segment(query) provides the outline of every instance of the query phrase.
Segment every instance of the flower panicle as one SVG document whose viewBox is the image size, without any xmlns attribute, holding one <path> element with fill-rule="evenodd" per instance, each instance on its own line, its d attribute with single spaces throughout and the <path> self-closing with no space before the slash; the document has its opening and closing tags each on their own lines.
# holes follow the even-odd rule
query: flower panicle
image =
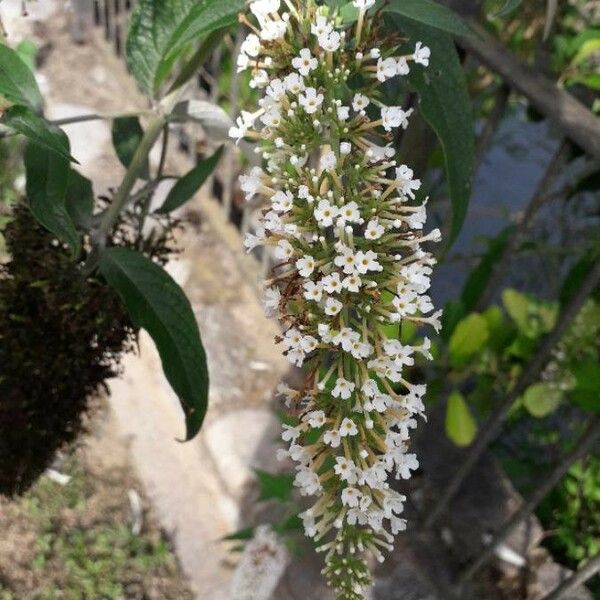
<svg viewBox="0 0 600 600">
<path fill-rule="evenodd" d="M 382 560 L 393 547 L 394 536 L 407 527 L 402 515 L 405 497 L 389 487 L 388 476 L 407 480 L 418 466 L 417 456 L 409 451 L 409 437 L 424 409 L 425 385 L 408 382 L 405 368 L 413 366 L 416 354 L 431 359 L 429 338 L 417 345 L 403 344 L 396 334 L 401 324 L 430 325 L 439 331 L 441 311 L 435 311 L 428 293 L 435 258 L 421 245 L 441 240 L 439 229 L 424 235 L 427 202 L 416 200 L 422 184 L 408 165 L 397 163 L 392 142 L 396 131 L 407 128 L 412 109 L 383 104 L 380 88 L 383 82 L 429 65 L 430 51 L 419 41 L 404 55 L 380 35 L 373 13 L 374 0 L 353 0 L 360 14 L 354 26 L 344 26 L 337 13 L 311 0 L 258 0 L 251 3 L 252 29 L 243 44 L 237 62 L 239 71 L 251 70 L 251 86 L 263 92 L 257 112 L 243 112 L 230 132 L 232 138 L 256 140 L 265 167 L 254 167 L 239 180 L 247 201 L 260 196 L 266 203 L 260 226 L 244 240 L 248 252 L 259 246 L 268 247 L 278 261 L 265 287 L 265 309 L 284 326 L 280 342 L 289 361 L 307 372 L 302 389 L 278 388 L 297 418 L 297 425 L 284 427 L 282 439 L 290 445 L 278 455 L 296 462 L 295 484 L 302 495 L 317 497 L 315 504 L 301 515 L 306 534 L 315 540 L 325 556 L 324 576 L 342 599 L 361 598 L 371 581 L 366 555 Z"/>
</svg>

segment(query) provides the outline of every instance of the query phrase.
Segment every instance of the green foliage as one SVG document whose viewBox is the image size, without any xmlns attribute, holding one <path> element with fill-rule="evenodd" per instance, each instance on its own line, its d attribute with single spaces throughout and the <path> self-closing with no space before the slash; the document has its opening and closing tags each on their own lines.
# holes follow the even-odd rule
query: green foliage
<svg viewBox="0 0 600 600">
<path fill-rule="evenodd" d="M 489 18 L 503 18 L 508 16 L 517 10 L 522 3 L 523 0 L 493 0 L 492 2 L 488 2 L 484 5 Z"/>
<path fill-rule="evenodd" d="M 70 174 L 69 162 L 64 158 L 42 146 L 30 141 L 26 147 L 24 157 L 27 178 L 26 183 L 27 200 L 31 212 L 40 223 L 61 240 L 69 244 L 74 256 L 78 256 L 81 248 L 81 242 L 66 205 L 66 195 Z M 68 150 L 69 146 L 67 136 L 59 130 L 55 135 Z"/>
<path fill-rule="evenodd" d="M 155 96 L 174 64 L 188 44 L 218 29 L 234 24 L 238 14 L 244 8 L 244 0 L 234 0 L 226 2 L 219 0 L 159 0 L 141 0 L 136 6 L 132 14 L 126 49 L 128 64 L 131 71 L 141 88 L 150 95 Z"/>
<path fill-rule="evenodd" d="M 14 50 L 23 61 L 29 68 L 33 72 L 35 71 L 36 61 L 38 50 L 36 45 L 33 41 L 25 39 L 16 46 Z"/>
<path fill-rule="evenodd" d="M 555 324 L 558 313 L 558 306 L 556 303 L 534 302 L 527 296 L 512 289 L 508 289 L 503 292 L 502 297 L 504 305 L 508 313 L 515 323 L 520 332 L 529 338 L 536 338 L 545 333 L 551 331 Z"/>
<path fill-rule="evenodd" d="M 223 153 L 223 145 L 213 155 L 206 159 L 199 161 L 197 165 L 177 182 L 173 188 L 169 193 L 163 205 L 159 208 L 157 212 L 162 213 L 168 213 L 178 208 L 190 200 L 201 187 L 213 172 L 221 158 Z"/>
<path fill-rule="evenodd" d="M 138 253 L 125 248 L 108 248 L 101 254 L 100 271 L 111 287 L 119 294 L 126 306 L 132 322 L 138 327 L 146 329 L 155 342 L 161 358 L 165 375 L 179 398 L 186 416 L 186 440 L 192 439 L 199 431 L 206 412 L 208 400 L 208 373 L 205 355 L 193 310 L 183 291 L 164 269 Z"/>
<path fill-rule="evenodd" d="M 0 42 L 0 95 L 9 101 L 18 105 L 24 105 L 34 111 L 40 111 L 43 101 L 33 73 L 31 69 L 18 53 Z"/>
<path fill-rule="evenodd" d="M 290 500 L 294 486 L 294 475 L 286 473 L 282 474 L 272 474 L 262 470 L 254 469 L 260 488 L 260 495 L 259 500 L 264 501 L 274 499 L 278 500 L 282 502 L 286 502 Z"/>
<path fill-rule="evenodd" d="M 471 103 L 467 89 L 463 69 L 453 42 L 450 35 L 411 19 L 403 17 L 395 17 L 395 21 L 403 31 L 413 39 L 419 40 L 431 48 L 430 68 L 426 70 L 411 69 L 408 79 L 411 87 L 416 90 L 420 98 L 420 108 L 423 116 L 435 132 L 444 151 L 446 174 L 452 207 L 452 224 L 447 244 L 450 245 L 456 239 L 465 219 L 470 198 L 475 145 L 473 116 L 471 110 Z"/>
<path fill-rule="evenodd" d="M 0 122 L 4 125 L 23 135 L 33 142 L 51 152 L 68 161 L 78 162 L 70 155 L 68 143 L 66 143 L 66 136 L 60 129 L 52 125 L 25 106 L 14 105 L 8 109 Z"/>
<path fill-rule="evenodd" d="M 114 147 L 117 155 L 122 165 L 127 168 L 129 167 L 144 135 L 144 132 L 138 117 L 122 117 L 114 119 L 112 127 L 112 138 Z M 144 179 L 148 179 L 150 171 L 148 158 L 147 157 L 141 171 L 141 175 Z"/>
<path fill-rule="evenodd" d="M 384 11 L 398 14 L 419 24 L 421 24 L 455 35 L 461 36 L 472 35 L 471 31 L 461 18 L 455 13 L 441 4 L 428 0 L 392 0 L 389 4 L 385 6 Z M 420 36 L 415 39 L 422 39 Z M 438 31 L 435 35 L 440 35 Z M 427 40 L 427 45 L 430 45 Z"/>
<path fill-rule="evenodd" d="M 456 446 L 462 447 L 469 446 L 475 438 L 477 431 L 477 425 L 463 396 L 457 389 L 449 395 L 446 412 L 445 429 L 448 436 Z"/>
<path fill-rule="evenodd" d="M 472 313 L 458 323 L 449 342 L 449 352 L 451 361 L 454 366 L 460 366 L 464 364 L 474 355 L 481 351 L 489 337 L 488 321 L 478 313 Z"/>
<path fill-rule="evenodd" d="M 77 171 L 71 168 L 69 172 L 68 184 L 66 190 L 65 203 L 68 214 L 75 225 L 82 230 L 87 230 L 90 228 L 94 207 L 94 194 L 92 182 Z"/>
<path fill-rule="evenodd" d="M 555 411 L 562 399 L 563 395 L 561 391 L 551 384 L 545 383 L 537 383 L 530 386 L 525 392 L 522 399 L 522 403 L 531 415 L 538 418 L 542 418 Z"/>
</svg>

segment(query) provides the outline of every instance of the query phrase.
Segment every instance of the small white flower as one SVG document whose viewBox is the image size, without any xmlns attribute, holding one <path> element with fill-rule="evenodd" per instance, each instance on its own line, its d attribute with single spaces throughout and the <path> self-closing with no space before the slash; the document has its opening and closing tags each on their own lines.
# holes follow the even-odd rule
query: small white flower
<svg viewBox="0 0 600 600">
<path fill-rule="evenodd" d="M 376 0 L 353 0 L 353 3 L 352 1 L 353 6 L 361 10 L 367 10 L 375 5 Z"/>
<path fill-rule="evenodd" d="M 376 240 L 382 237 L 385 232 L 385 228 L 379 223 L 379 219 L 373 219 L 368 222 L 364 235 L 366 239 Z"/>
<path fill-rule="evenodd" d="M 314 270 L 316 265 L 313 257 L 309 255 L 306 255 L 296 261 L 296 266 L 301 276 L 306 278 L 310 276 Z"/>
<path fill-rule="evenodd" d="M 341 497 L 343 505 L 352 508 L 358 507 L 360 500 L 361 496 L 361 492 L 355 488 L 347 487 L 342 490 Z"/>
<path fill-rule="evenodd" d="M 397 61 L 391 57 L 386 59 L 379 59 L 377 66 L 377 79 L 381 82 L 385 82 L 385 81 L 394 77 L 398 74 Z"/>
<path fill-rule="evenodd" d="M 323 102 L 324 97 L 323 94 L 317 94 L 316 88 L 306 88 L 304 93 L 299 95 L 299 101 L 301 105 L 304 109 L 307 114 L 313 114 L 319 109 Z"/>
<path fill-rule="evenodd" d="M 410 471 L 418 469 L 419 463 L 417 459 L 415 454 L 402 454 L 398 457 L 396 457 L 396 465 L 397 475 L 403 479 L 409 479 L 411 475 Z"/>
<path fill-rule="evenodd" d="M 328 52 L 336 52 L 340 48 L 341 42 L 341 36 L 339 32 L 335 31 L 332 31 L 328 33 L 319 36 L 318 41 L 322 49 Z"/>
<path fill-rule="evenodd" d="M 337 216 L 338 212 L 338 208 L 336 206 L 332 206 L 328 200 L 320 200 L 318 204 L 313 213 L 315 218 L 321 227 L 327 227 L 333 225 L 333 221 Z"/>
<path fill-rule="evenodd" d="M 410 70 L 410 68 L 408 62 L 405 57 L 400 57 L 397 61 L 396 68 L 397 70 L 397 74 L 401 76 L 405 76 L 409 74 Z"/>
<path fill-rule="evenodd" d="M 274 252 L 275 258 L 283 260 L 288 260 L 294 256 L 294 249 L 288 240 L 280 240 L 277 245 Z"/>
<path fill-rule="evenodd" d="M 343 142 L 341 143 L 340 144 L 340 154 L 344 155 L 348 155 L 351 154 L 352 150 L 352 144 L 348 142 Z"/>
<path fill-rule="evenodd" d="M 327 315 L 334 316 L 338 314 L 343 308 L 343 304 L 339 301 L 335 299 L 330 297 L 331 298 L 327 298 L 325 306 L 325 312 Z"/>
<path fill-rule="evenodd" d="M 324 433 L 323 438 L 324 443 L 329 445 L 333 448 L 339 447 L 341 443 L 341 438 L 340 433 L 336 430 L 329 430 Z"/>
<path fill-rule="evenodd" d="M 304 48 L 300 50 L 299 57 L 295 57 L 292 61 L 292 66 L 304 77 L 308 76 L 312 70 L 315 70 L 318 66 L 318 60 L 311 54 L 310 49 Z"/>
<path fill-rule="evenodd" d="M 258 246 L 263 244 L 265 240 L 265 232 L 264 228 L 258 228 L 255 234 L 247 233 L 245 236 L 244 241 L 244 245 L 246 248 L 248 254 Z"/>
<path fill-rule="evenodd" d="M 317 349 L 319 344 L 317 339 L 312 336 L 303 336 L 301 343 L 302 350 L 308 354 L 312 352 Z"/>
<path fill-rule="evenodd" d="M 342 285 L 339 273 L 335 272 L 321 279 L 321 284 L 324 291 L 330 294 L 340 293 L 342 290 Z"/>
<path fill-rule="evenodd" d="M 340 434 L 342 437 L 349 436 L 354 436 L 358 434 L 358 429 L 354 421 L 347 417 L 342 420 L 340 427 Z"/>
<path fill-rule="evenodd" d="M 307 414 L 304 419 L 313 428 L 319 428 L 325 425 L 326 421 L 325 413 L 321 409 L 316 411 L 312 411 Z"/>
<path fill-rule="evenodd" d="M 333 151 L 330 151 L 323 154 L 320 160 L 320 166 L 322 170 L 327 171 L 332 171 L 336 169 L 337 163 L 337 157 Z"/>
<path fill-rule="evenodd" d="M 391 131 L 395 128 L 401 127 L 405 130 L 408 126 L 408 118 L 412 111 L 405 111 L 399 107 L 392 106 L 390 107 L 383 107 L 381 110 L 381 115 L 384 129 L 387 131 Z"/>
<path fill-rule="evenodd" d="M 273 209 L 279 212 L 289 212 L 293 207 L 293 195 L 289 192 L 278 191 L 271 198 Z"/>
<path fill-rule="evenodd" d="M 362 281 L 356 273 L 352 273 L 354 274 L 349 275 L 343 279 L 342 284 L 343 288 L 348 290 L 350 292 L 354 293 L 358 293 L 362 285 Z"/>
<path fill-rule="evenodd" d="M 264 291 L 264 305 L 266 313 L 269 315 L 273 314 L 278 309 L 280 302 L 281 298 L 281 294 L 278 288 L 272 287 L 267 287 Z"/>
<path fill-rule="evenodd" d="M 358 205 L 355 201 L 352 201 L 339 208 L 338 218 L 337 222 L 338 226 L 344 225 L 346 222 L 357 223 L 360 221 L 361 217 Z"/>
<path fill-rule="evenodd" d="M 293 95 L 297 95 L 305 89 L 304 79 L 297 73 L 291 73 L 284 78 L 284 84 L 287 90 Z"/>
<path fill-rule="evenodd" d="M 413 55 L 413 59 L 415 63 L 420 64 L 426 67 L 430 66 L 429 65 L 429 60 L 431 55 L 431 51 L 429 47 L 421 45 L 423 44 L 419 40 L 416 44 L 415 50 Z"/>
<path fill-rule="evenodd" d="M 246 37 L 240 48 L 241 52 L 251 57 L 257 57 L 260 52 L 260 46 L 261 48 L 260 39 L 255 34 L 251 33 Z"/>
<path fill-rule="evenodd" d="M 321 283 L 316 283 L 312 281 L 308 281 L 303 284 L 304 290 L 305 288 L 304 296 L 307 300 L 311 300 L 317 302 L 321 300 L 323 292 L 323 288 Z"/>
<path fill-rule="evenodd" d="M 369 271 L 381 271 L 384 269 L 377 260 L 378 256 L 375 252 L 369 250 L 365 252 L 360 251 L 356 253 L 355 258 L 356 268 L 359 273 L 365 274 Z"/>
<path fill-rule="evenodd" d="M 369 98 L 363 94 L 357 93 L 354 97 L 352 103 L 353 108 L 356 112 L 360 112 L 366 109 L 370 102 Z"/>
<path fill-rule="evenodd" d="M 263 170 L 259 167 L 253 167 L 249 173 L 245 175 L 241 175 L 239 179 L 241 189 L 245 194 L 246 200 L 250 200 L 258 193 L 262 186 L 262 178 L 264 174 Z"/>
<path fill-rule="evenodd" d="M 350 115 L 350 108 L 347 106 L 342 105 L 337 107 L 337 116 L 338 120 L 344 122 L 348 120 Z"/>
<path fill-rule="evenodd" d="M 421 182 L 419 179 L 413 179 L 413 171 L 406 165 L 402 165 L 396 168 L 396 180 L 399 185 L 399 190 L 406 196 L 413 199 L 415 198 L 414 191 L 420 190 Z"/>
<path fill-rule="evenodd" d="M 344 481 L 352 485 L 357 483 L 356 466 L 354 462 L 343 457 L 336 457 L 336 464 L 334 467 L 334 472 L 339 476 L 340 480 Z"/>
<path fill-rule="evenodd" d="M 326 16 L 321 15 L 317 15 L 315 21 L 311 26 L 311 33 L 319 38 L 324 35 L 326 35 L 333 31 L 333 24 L 328 20 Z"/>
<path fill-rule="evenodd" d="M 355 256 L 353 252 L 350 248 L 344 247 L 341 254 L 338 254 L 334 260 L 334 264 L 339 267 L 343 268 L 344 273 L 349 274 L 353 274 L 355 270 L 356 266 Z"/>
<path fill-rule="evenodd" d="M 340 398 L 345 400 L 349 399 L 354 391 L 355 387 L 355 383 L 349 381 L 341 377 L 336 380 L 336 384 L 334 388 L 331 393 L 334 398 Z M 341 435 L 348 435 L 342 431 L 344 424 L 343 422 L 340 431 Z"/>
</svg>

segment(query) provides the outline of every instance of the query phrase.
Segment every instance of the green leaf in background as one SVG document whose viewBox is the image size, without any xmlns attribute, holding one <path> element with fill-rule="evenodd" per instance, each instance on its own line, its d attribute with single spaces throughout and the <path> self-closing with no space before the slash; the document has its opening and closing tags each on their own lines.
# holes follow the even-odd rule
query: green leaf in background
<svg viewBox="0 0 600 600">
<path fill-rule="evenodd" d="M 157 212 L 164 214 L 172 211 L 180 207 L 193 197 L 195 193 L 199 190 L 206 180 L 213 172 L 217 165 L 223 153 L 223 145 L 210 157 L 201 161 L 189 172 L 178 181 L 168 195 L 164 203 Z"/>
<path fill-rule="evenodd" d="M 384 8 L 384 12 L 396 13 L 420 25 L 421 24 L 452 34 L 460 36 L 467 36 L 473 33 L 459 15 L 446 7 L 430 0 L 393 0 Z M 421 37 L 417 37 L 415 41 L 425 41 Z M 434 35 L 440 35 L 438 30 Z"/>
<path fill-rule="evenodd" d="M 554 386 L 546 383 L 536 383 L 527 388 L 522 399 L 523 404 L 529 413 L 536 418 L 542 418 L 550 414 L 557 408 L 561 401 L 563 396 L 562 392 Z"/>
<path fill-rule="evenodd" d="M 87 230 L 91 227 L 91 222 L 94 206 L 94 195 L 92 182 L 75 170 L 71 169 L 69 174 L 69 178 L 66 193 L 66 208 L 72 220 L 77 227 L 83 230 Z"/>
<path fill-rule="evenodd" d="M 451 337 L 459 321 L 465 316 L 467 312 L 462 302 L 460 301 L 449 300 L 444 307 L 444 310 L 442 316 L 442 325 L 441 336 L 443 340 L 448 341 Z"/>
<path fill-rule="evenodd" d="M 222 538 L 221 537 L 221 541 L 246 541 L 251 540 L 254 536 L 254 527 L 249 527 L 237 531 Z"/>
<path fill-rule="evenodd" d="M 486 289 L 495 267 L 498 260 L 505 250 L 508 239 L 514 228 L 512 225 L 504 229 L 494 238 L 488 240 L 488 247 L 486 251 L 483 255 L 478 265 L 470 274 L 466 282 L 462 292 L 461 299 L 467 312 L 474 310 L 482 295 Z"/>
<path fill-rule="evenodd" d="M 564 306 L 569 302 L 581 286 L 584 280 L 598 260 L 600 260 L 600 249 L 596 248 L 585 253 L 581 259 L 575 263 L 566 276 L 561 288 L 559 296 L 561 305 Z M 593 296 L 600 299 L 600 290 L 596 290 Z"/>
<path fill-rule="evenodd" d="M 453 365 L 460 366 L 466 363 L 471 357 L 482 349 L 488 340 L 489 335 L 488 324 L 485 318 L 477 313 L 472 313 L 458 323 L 450 339 L 449 346 L 450 358 Z"/>
<path fill-rule="evenodd" d="M 181 288 L 164 269 L 142 255 L 130 249 L 114 247 L 103 250 L 100 259 L 100 271 L 111 287 L 119 294 L 126 306 L 132 322 L 137 326 L 145 329 L 153 339 L 160 355 L 165 375 L 180 400 L 186 416 L 187 441 L 192 439 L 200 429 L 206 413 L 208 401 L 208 373 L 205 354 L 197 324 L 191 305 Z"/>
<path fill-rule="evenodd" d="M 464 74 L 457 52 L 451 37 L 445 33 L 406 18 L 394 17 L 395 21 L 406 34 L 414 41 L 421 41 L 431 48 L 430 67 L 422 68 L 417 65 L 412 67 L 408 79 L 411 87 L 418 92 L 420 99 L 420 108 L 423 116 L 435 132 L 443 148 L 445 160 L 445 169 L 452 208 L 452 224 L 447 246 L 451 245 L 458 235 L 465 219 L 471 194 L 471 181 L 474 163 L 474 150 L 475 146 L 474 127 L 471 105 Z"/>
<path fill-rule="evenodd" d="M 571 393 L 572 400 L 585 410 L 596 413 L 600 413 L 600 364 L 597 362 L 588 361 L 586 362 L 578 363 L 571 366 L 571 372 L 574 377 L 576 382 L 575 387 Z"/>
<path fill-rule="evenodd" d="M 455 445 L 461 447 L 469 446 L 475 438 L 477 431 L 477 425 L 465 400 L 461 393 L 457 389 L 450 394 L 448 400 L 446 414 L 445 427 L 446 433 Z"/>
<path fill-rule="evenodd" d="M 294 486 L 294 474 L 272 474 L 258 469 L 254 469 L 256 475 L 260 486 L 260 495 L 259 500 L 265 500 L 276 499 L 284 502 L 288 501 L 291 497 Z"/>
<path fill-rule="evenodd" d="M 487 14 L 488 18 L 502 18 L 506 17 L 510 15 L 521 5 L 523 0 L 495 0 L 489 4 L 493 5 L 489 7 L 486 5 Z"/>
<path fill-rule="evenodd" d="M 530 328 L 529 320 L 530 314 L 530 301 L 525 295 L 513 289 L 507 289 L 503 291 L 502 296 L 503 303 L 509 315 L 513 320 L 520 331 L 524 333 L 529 332 Z"/>
<path fill-rule="evenodd" d="M 112 127 L 112 140 L 115 151 L 122 165 L 127 168 L 130 166 L 134 155 L 144 135 L 144 131 L 140 123 L 139 117 L 121 117 L 114 119 Z M 147 159 L 140 175 L 145 179 L 149 179 L 149 163 Z"/>
<path fill-rule="evenodd" d="M 62 131 L 39 116 L 29 108 L 25 106 L 14 105 L 8 108 L 0 122 L 4 125 L 23 135 L 32 141 L 68 161 L 78 162 L 72 157 L 71 157 L 68 144 L 64 143 L 65 138 L 61 135 Z"/>
<path fill-rule="evenodd" d="M 513 289 L 505 289 L 502 294 L 502 299 L 505 307 L 509 315 L 513 320 L 521 333 L 530 338 L 535 338 L 552 330 L 555 324 L 558 313 L 558 304 L 549 302 L 538 301 Z"/>
<path fill-rule="evenodd" d="M 80 253 L 81 241 L 66 207 L 66 201 L 65 197 L 69 178 L 70 166 L 69 161 L 44 147 L 29 140 L 24 153 L 24 159 L 26 174 L 26 187 L 27 201 L 30 209 L 35 218 L 47 229 L 70 246 L 75 257 Z M 57 144 L 62 144 L 68 153 L 69 146 L 67 137 L 61 130 L 54 133 L 57 138 Z"/>
<path fill-rule="evenodd" d="M 245 0 L 140 0 L 133 11 L 126 46 L 127 61 L 130 70 L 143 90 L 154 96 L 168 75 L 174 63 L 188 44 L 218 29 L 235 23 L 239 12 L 244 10 Z"/>
<path fill-rule="evenodd" d="M 0 43 L 0 95 L 4 97 L 11 102 L 21 105 L 25 105 L 35 111 L 39 111 L 43 104 L 43 100 L 33 73 L 27 64 L 23 60 L 18 53 L 7 46 Z"/>
<path fill-rule="evenodd" d="M 36 63 L 36 59 L 38 51 L 36 44 L 32 41 L 26 39 L 21 42 L 15 47 L 15 51 L 32 72 L 35 72 Z"/>
</svg>

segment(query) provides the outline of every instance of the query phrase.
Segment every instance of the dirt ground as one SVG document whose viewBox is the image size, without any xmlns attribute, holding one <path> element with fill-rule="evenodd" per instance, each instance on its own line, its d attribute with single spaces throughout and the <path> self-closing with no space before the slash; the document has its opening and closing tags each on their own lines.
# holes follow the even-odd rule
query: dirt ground
<svg viewBox="0 0 600 600">
<path fill-rule="evenodd" d="M 49 600 L 57 598 L 72 600 L 88 598 L 147 600 L 192 600 L 193 596 L 183 575 L 170 543 L 143 491 L 143 487 L 133 471 L 125 442 L 119 439 L 115 421 L 105 403 L 98 408 L 91 424 L 93 432 L 85 436 L 74 451 L 57 459 L 55 466 L 58 474 L 66 477 L 61 483 L 46 475 L 19 501 L 0 500 L 0 600 Z M 141 502 L 138 513 L 137 498 Z"/>
</svg>

